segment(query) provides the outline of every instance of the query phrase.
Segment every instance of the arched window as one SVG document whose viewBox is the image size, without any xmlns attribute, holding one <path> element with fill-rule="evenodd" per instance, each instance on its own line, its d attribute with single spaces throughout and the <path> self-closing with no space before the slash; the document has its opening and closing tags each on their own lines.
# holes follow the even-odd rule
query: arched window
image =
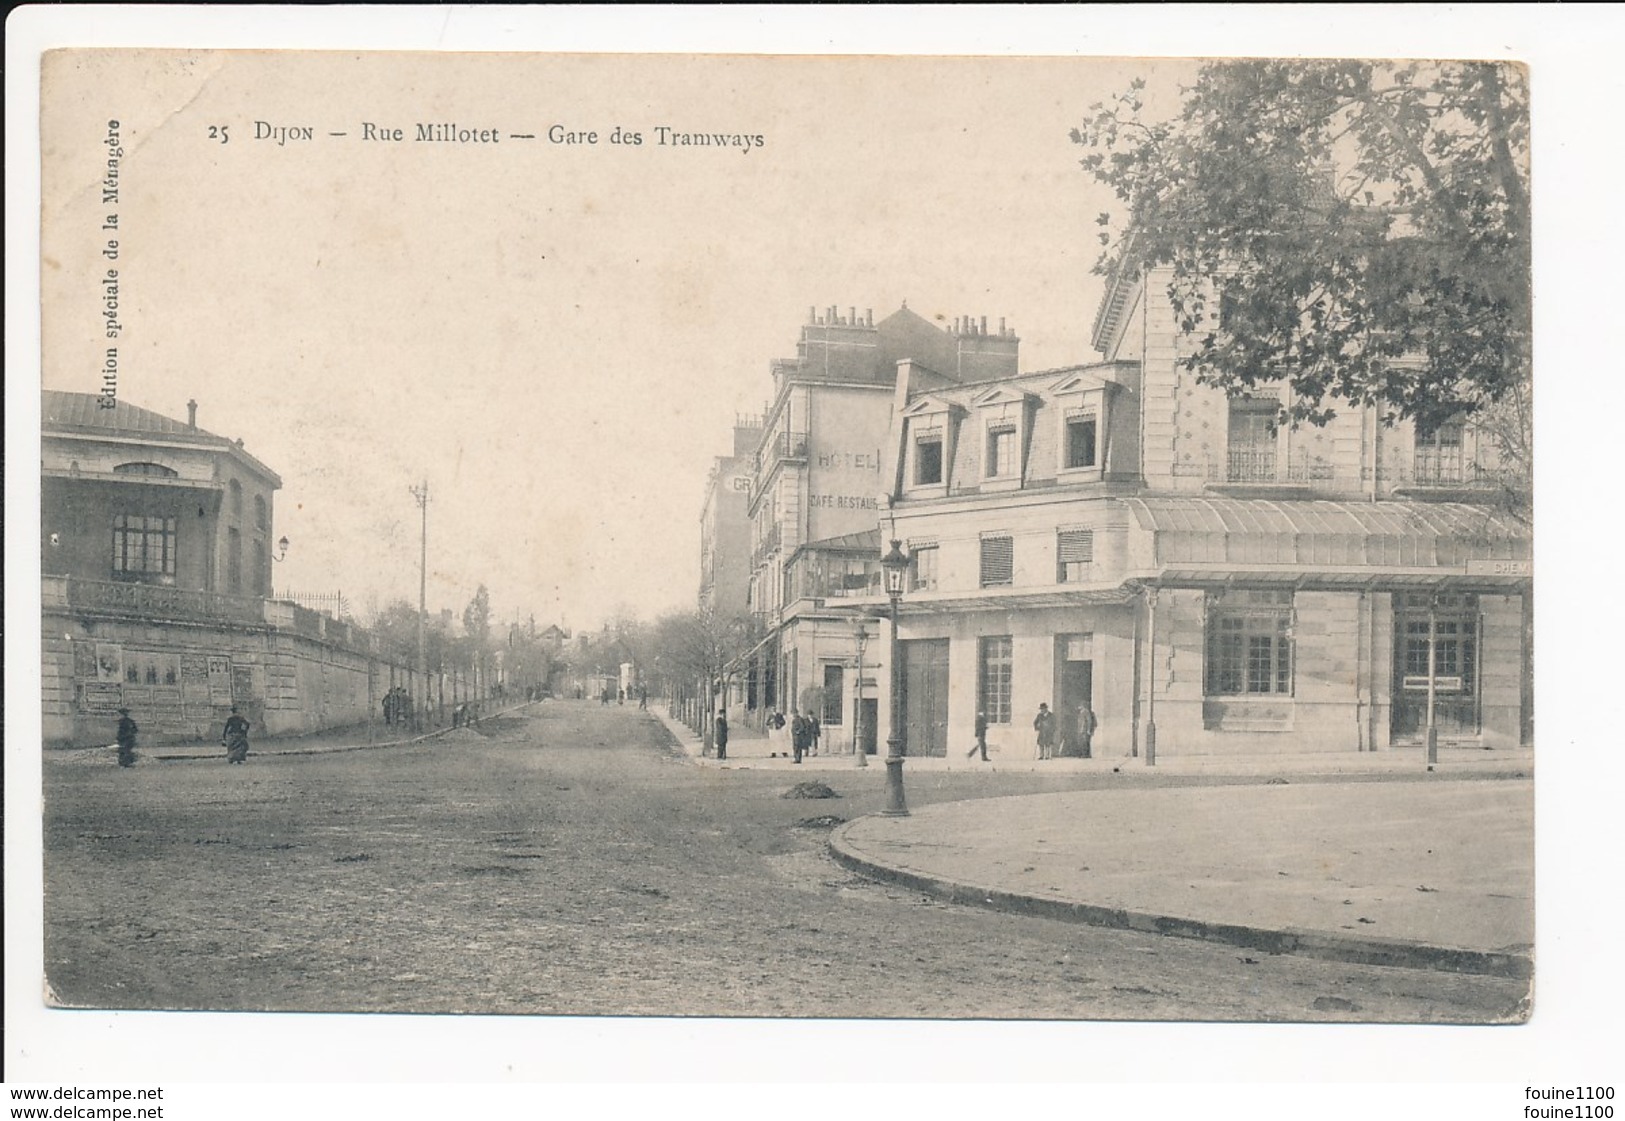
<svg viewBox="0 0 1625 1121">
<path fill-rule="evenodd" d="M 254 521 L 255 527 L 261 530 L 265 530 L 269 528 L 267 504 L 263 496 L 255 495 L 253 499 Z"/>
<path fill-rule="evenodd" d="M 149 462 L 130 462 L 115 466 L 112 471 L 118 474 L 157 477 L 178 477 L 178 472 L 160 464 Z"/>
<path fill-rule="evenodd" d="M 233 516 L 240 517 L 242 513 L 242 488 L 240 482 L 232 478 L 229 482 L 230 510 Z"/>
</svg>

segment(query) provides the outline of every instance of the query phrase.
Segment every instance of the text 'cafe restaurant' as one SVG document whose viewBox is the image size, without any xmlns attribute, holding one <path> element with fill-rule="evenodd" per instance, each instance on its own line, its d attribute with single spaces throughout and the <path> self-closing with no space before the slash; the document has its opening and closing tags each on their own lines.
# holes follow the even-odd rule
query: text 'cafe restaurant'
<svg viewBox="0 0 1625 1121">
<path fill-rule="evenodd" d="M 989 746 L 1017 755 L 1030 754 L 1032 716 L 1041 701 L 1055 707 L 1063 728 L 1072 708 L 1087 704 L 1098 723 L 1092 746 L 1095 756 L 1200 755 L 1407 749 L 1424 744 L 1430 705 L 1438 744 L 1503 749 L 1531 742 L 1530 539 L 1525 528 L 1485 507 L 1457 503 L 1297 501 L 1185 496 L 1109 497 L 1080 505 L 1094 508 L 1094 579 L 1056 586 L 950 587 L 911 592 L 903 597 L 901 620 L 911 754 L 942 754 L 949 729 L 970 729 L 978 707 L 990 714 Z M 1036 555 L 1068 539 L 1035 517 L 1013 546 Z M 919 543 L 943 515 L 896 519 L 899 537 Z M 939 522 L 944 555 L 957 534 Z M 917 680 L 930 668 L 941 681 Z"/>
</svg>

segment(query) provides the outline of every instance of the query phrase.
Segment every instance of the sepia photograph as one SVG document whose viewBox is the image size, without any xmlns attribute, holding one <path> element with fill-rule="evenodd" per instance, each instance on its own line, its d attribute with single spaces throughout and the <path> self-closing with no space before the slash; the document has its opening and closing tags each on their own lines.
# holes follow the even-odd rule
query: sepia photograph
<svg viewBox="0 0 1625 1121">
<path fill-rule="evenodd" d="M 477 1020 L 912 1025 L 1449 1025 L 1522 1032 L 1540 1013 L 1548 928 L 1537 929 L 1532 66 L 1509 56 L 261 49 L 153 45 L 53 47 L 38 58 L 38 621 L 37 734 L 19 737 L 8 669 L 8 769 L 38 766 L 39 976 L 7 975 L 55 1018 L 92 1014 L 429 1014 L 428 1024 Z M 11 369 L 8 405 L 31 391 L 29 370 Z"/>
</svg>

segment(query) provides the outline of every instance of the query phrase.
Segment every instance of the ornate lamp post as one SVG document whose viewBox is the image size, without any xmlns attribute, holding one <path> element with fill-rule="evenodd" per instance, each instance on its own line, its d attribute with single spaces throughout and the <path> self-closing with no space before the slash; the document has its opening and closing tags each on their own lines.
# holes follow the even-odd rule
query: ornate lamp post
<svg viewBox="0 0 1625 1121">
<path fill-rule="evenodd" d="M 886 591 L 890 601 L 891 632 L 889 652 L 890 680 L 890 731 L 887 742 L 887 806 L 882 812 L 884 816 L 908 816 L 903 787 L 904 738 L 902 693 L 903 683 L 900 662 L 900 644 L 898 634 L 899 605 L 909 560 L 902 551 L 900 540 L 893 538 L 889 552 L 881 558 Z"/>
</svg>

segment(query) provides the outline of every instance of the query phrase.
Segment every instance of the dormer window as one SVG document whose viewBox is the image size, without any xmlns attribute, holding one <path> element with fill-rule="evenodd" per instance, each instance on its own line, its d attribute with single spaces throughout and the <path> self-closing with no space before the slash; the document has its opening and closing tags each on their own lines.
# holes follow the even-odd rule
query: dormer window
<svg viewBox="0 0 1625 1121">
<path fill-rule="evenodd" d="M 1001 424 L 988 428 L 985 476 L 991 478 L 1014 476 L 1017 467 L 1016 446 L 1016 427 L 1012 424 Z"/>
<path fill-rule="evenodd" d="M 1098 421 L 1095 413 L 1075 412 L 1066 418 L 1066 468 L 1071 469 L 1093 468 L 1097 466 L 1098 430 Z"/>
<path fill-rule="evenodd" d="M 915 476 L 914 481 L 916 485 L 935 485 L 943 483 L 943 440 L 939 434 L 928 437 L 922 437 L 915 443 Z"/>
</svg>

